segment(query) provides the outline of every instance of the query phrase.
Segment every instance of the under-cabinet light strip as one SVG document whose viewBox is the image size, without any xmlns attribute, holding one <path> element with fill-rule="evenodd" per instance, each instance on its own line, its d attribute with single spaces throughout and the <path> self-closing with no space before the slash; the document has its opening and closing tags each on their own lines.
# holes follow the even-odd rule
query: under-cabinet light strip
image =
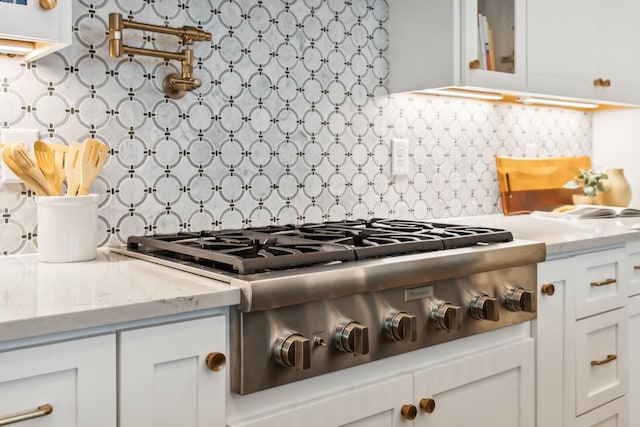
<svg viewBox="0 0 640 427">
<path fill-rule="evenodd" d="M 0 53 L 4 54 L 13 55 L 24 55 L 34 50 L 35 46 L 33 42 L 4 39 L 0 38 Z"/>
<path fill-rule="evenodd" d="M 502 94 L 490 92 L 472 91 L 459 90 L 449 89 L 433 89 L 429 90 L 420 91 L 418 92 L 433 95 L 450 96 L 476 99 L 489 100 L 501 100 L 504 98 Z"/>
<path fill-rule="evenodd" d="M 544 98 L 528 97 L 518 99 L 521 103 L 531 105 L 546 105 L 563 107 L 567 107 L 589 109 L 595 109 L 599 107 L 599 105 L 594 103 L 581 102 L 560 100 Z"/>
</svg>

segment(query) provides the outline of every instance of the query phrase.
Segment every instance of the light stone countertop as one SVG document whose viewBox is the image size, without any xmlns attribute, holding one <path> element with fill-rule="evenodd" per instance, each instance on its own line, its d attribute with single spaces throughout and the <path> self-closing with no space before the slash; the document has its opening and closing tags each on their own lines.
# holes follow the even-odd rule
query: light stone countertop
<svg viewBox="0 0 640 427">
<path fill-rule="evenodd" d="M 99 249 L 97 260 L 77 263 L 48 263 L 38 262 L 36 254 L 0 257 L 0 341 L 10 340 L 153 318 L 239 304 L 240 300 L 240 289 L 207 278 L 110 252 L 106 249 Z"/>
<path fill-rule="evenodd" d="M 113 253 L 106 249 L 100 249 L 96 260 L 76 263 L 39 263 L 36 254 L 0 257 L 0 342 L 24 338 L 186 313 L 212 308 L 240 304 L 240 289 L 213 280 L 141 260 Z M 640 218 L 579 220 L 541 218 L 529 215 L 488 215 L 443 219 L 437 222 L 500 228 L 510 230 L 516 239 L 539 241 L 547 243 L 547 258 L 559 257 L 566 253 L 585 251 L 600 247 L 619 245 L 629 241 L 640 240 L 640 232 L 631 229 L 631 225 L 640 224 Z"/>
<path fill-rule="evenodd" d="M 560 257 L 565 253 L 587 251 L 600 247 L 619 245 L 634 240 L 640 240 L 640 233 L 631 227 L 640 223 L 640 218 L 583 219 L 575 220 L 538 217 L 534 215 L 493 215 L 453 218 L 439 221 L 445 223 L 472 225 L 506 229 L 512 232 L 514 238 L 519 239 L 543 242 L 547 244 L 547 258 Z"/>
</svg>

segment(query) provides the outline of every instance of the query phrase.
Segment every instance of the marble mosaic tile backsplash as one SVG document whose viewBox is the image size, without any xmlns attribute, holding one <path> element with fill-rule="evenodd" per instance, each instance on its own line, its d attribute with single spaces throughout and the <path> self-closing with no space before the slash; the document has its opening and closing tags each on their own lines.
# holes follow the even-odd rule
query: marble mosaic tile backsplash
<svg viewBox="0 0 640 427">
<path fill-rule="evenodd" d="M 390 95 L 387 88 L 388 65 L 388 0 L 115 0 L 73 0 L 73 45 L 33 63 L 0 56 L 0 129 L 37 129 L 44 141 L 65 143 L 94 136 L 111 146 L 110 158 L 91 190 L 99 195 L 99 244 L 120 246 L 128 235 L 370 217 L 387 217 L 425 219 L 496 213 L 501 212 L 494 163 L 495 154 L 521 156 L 534 147 L 538 156 L 591 154 L 591 115 L 575 111 L 405 95 Z M 203 81 L 202 87 L 180 99 L 166 98 L 160 91 L 164 75 L 179 71 L 179 64 L 142 56 L 108 57 L 108 13 L 121 12 L 125 19 L 160 25 L 195 25 L 213 34 L 213 41 L 193 44 L 196 60 L 195 75 Z M 0 184 L 0 254 L 30 253 L 37 250 L 36 204 L 32 193 L 22 184 Z M 125 29 L 125 44 L 176 52 L 181 48 L 176 37 Z M 392 137 L 409 139 L 409 176 L 391 175 L 390 150 Z"/>
</svg>

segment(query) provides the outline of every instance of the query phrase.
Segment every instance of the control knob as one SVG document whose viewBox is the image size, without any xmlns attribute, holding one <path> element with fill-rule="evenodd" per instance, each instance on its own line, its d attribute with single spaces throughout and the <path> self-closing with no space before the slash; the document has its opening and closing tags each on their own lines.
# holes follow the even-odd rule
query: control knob
<svg viewBox="0 0 640 427">
<path fill-rule="evenodd" d="M 369 346 L 368 327 L 361 324 L 355 321 L 351 321 L 337 328 L 334 337 L 334 341 L 338 349 L 344 352 L 360 354 L 369 354 Z"/>
<path fill-rule="evenodd" d="M 417 337 L 417 327 L 416 316 L 408 314 L 404 311 L 399 311 L 401 312 L 392 313 L 386 316 L 384 323 L 384 329 L 387 336 L 393 340 L 398 341 L 416 341 Z"/>
<path fill-rule="evenodd" d="M 273 348 L 273 356 L 275 361 L 285 367 L 292 367 L 298 370 L 308 369 L 310 366 L 310 340 L 305 338 L 302 334 L 294 333 L 287 336 L 284 336 L 277 339 Z"/>
<path fill-rule="evenodd" d="M 484 320 L 499 321 L 499 299 L 490 297 L 486 294 L 479 294 L 471 301 L 470 308 L 470 313 L 473 318 L 479 320 Z"/>
<path fill-rule="evenodd" d="M 508 309 L 515 312 L 522 311 L 532 313 L 536 312 L 537 307 L 536 304 L 536 296 L 534 291 L 530 291 L 518 286 L 517 286 L 510 289 L 505 296 L 505 304 Z"/>
<path fill-rule="evenodd" d="M 430 316 L 433 324 L 436 328 L 453 331 L 458 331 L 462 329 L 462 310 L 460 306 L 456 306 L 449 302 L 443 302 L 433 309 L 431 311 Z"/>
</svg>

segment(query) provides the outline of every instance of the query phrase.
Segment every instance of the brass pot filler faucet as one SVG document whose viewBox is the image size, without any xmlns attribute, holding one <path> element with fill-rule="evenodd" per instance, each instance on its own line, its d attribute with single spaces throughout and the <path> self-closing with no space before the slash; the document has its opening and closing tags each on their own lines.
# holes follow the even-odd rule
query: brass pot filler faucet
<svg viewBox="0 0 640 427">
<path fill-rule="evenodd" d="M 180 60 L 182 65 L 181 73 L 172 73 L 166 76 L 163 81 L 163 90 L 166 95 L 175 99 L 183 98 L 187 91 L 199 88 L 203 84 L 201 80 L 193 76 L 194 55 L 191 49 L 185 48 L 179 53 L 161 51 L 128 46 L 123 44 L 123 37 L 122 33 L 125 28 L 174 35 L 181 38 L 185 46 L 189 46 L 198 41 L 212 41 L 211 33 L 189 26 L 184 26 L 180 28 L 174 28 L 135 22 L 123 19 L 120 13 L 109 13 L 109 56 L 114 57 L 121 57 L 125 54 L 136 54 L 162 58 L 166 60 Z"/>
</svg>

